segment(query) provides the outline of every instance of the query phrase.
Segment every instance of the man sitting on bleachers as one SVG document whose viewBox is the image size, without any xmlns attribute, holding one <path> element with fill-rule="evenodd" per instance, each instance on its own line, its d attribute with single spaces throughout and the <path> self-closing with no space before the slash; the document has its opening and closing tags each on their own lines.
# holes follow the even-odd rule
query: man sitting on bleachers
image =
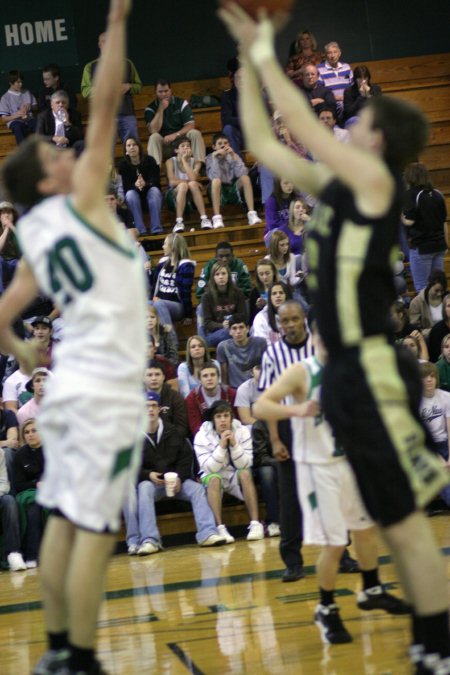
<svg viewBox="0 0 450 675">
<path fill-rule="evenodd" d="M 234 404 L 236 390 L 228 386 L 220 383 L 220 372 L 215 362 L 207 361 L 200 367 L 199 371 L 200 385 L 191 391 L 185 400 L 189 428 L 193 438 L 205 419 L 205 413 L 211 407 L 214 402 L 222 400 L 228 402 L 232 407 Z M 237 418 L 237 412 L 234 408 L 234 413 Z"/>
<path fill-rule="evenodd" d="M 192 152 L 195 161 L 205 162 L 206 150 L 203 138 L 199 130 L 195 129 L 195 123 L 192 111 L 188 101 L 173 95 L 170 82 L 160 77 L 155 84 L 156 99 L 145 108 L 144 117 L 150 135 L 148 143 L 148 154 L 153 157 L 161 167 L 163 159 L 173 156 L 173 149 L 172 145 L 179 137 L 187 136 L 191 142 Z"/>
<path fill-rule="evenodd" d="M 144 443 L 141 468 L 138 475 L 137 502 L 133 504 L 131 500 L 124 508 L 128 554 L 143 556 L 156 553 L 162 549 L 161 539 L 156 520 L 155 503 L 166 496 L 164 473 L 173 472 L 177 474 L 173 498 L 190 502 L 197 528 L 196 540 L 199 545 L 206 547 L 225 544 L 225 537 L 219 535 L 216 528 L 214 516 L 208 503 L 204 487 L 192 479 L 193 455 L 191 444 L 180 435 L 174 426 L 160 418 L 161 400 L 159 394 L 151 390 L 147 394 L 147 404 L 148 424 Z"/>
<path fill-rule="evenodd" d="M 37 108 L 37 102 L 33 94 L 28 90 L 23 87 L 23 75 L 17 70 L 11 70 L 8 74 L 9 90 L 0 98 L 0 114 L 7 126 L 12 132 L 16 139 L 16 143 L 19 144 L 30 134 L 35 132 L 36 127 L 36 119 L 33 114 L 33 110 Z"/>
<path fill-rule="evenodd" d="M 188 424 L 184 399 L 179 392 L 172 388 L 169 384 L 165 383 L 165 372 L 163 364 L 155 359 L 149 362 L 145 373 L 144 382 L 147 393 L 152 391 L 157 393 L 160 398 L 160 409 L 159 413 L 163 421 L 170 423 L 176 428 L 180 437 L 186 438 L 188 430 Z"/>
</svg>

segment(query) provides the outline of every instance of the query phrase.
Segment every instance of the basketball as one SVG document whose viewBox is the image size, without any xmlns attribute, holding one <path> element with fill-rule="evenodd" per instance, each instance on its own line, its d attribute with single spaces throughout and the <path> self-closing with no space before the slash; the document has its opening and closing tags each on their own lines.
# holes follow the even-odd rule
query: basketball
<svg viewBox="0 0 450 675">
<path fill-rule="evenodd" d="M 257 18 L 258 9 L 265 8 L 270 15 L 278 11 L 286 12 L 290 12 L 294 4 L 295 0 L 231 0 L 240 6 L 252 17 Z M 220 4 L 225 7 L 227 6 L 228 2 L 227 0 L 219 0 Z"/>
</svg>

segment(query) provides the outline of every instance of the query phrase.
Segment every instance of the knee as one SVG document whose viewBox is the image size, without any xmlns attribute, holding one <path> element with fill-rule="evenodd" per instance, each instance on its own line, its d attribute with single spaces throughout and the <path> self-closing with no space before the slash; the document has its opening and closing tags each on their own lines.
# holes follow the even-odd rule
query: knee
<svg viewBox="0 0 450 675">
<path fill-rule="evenodd" d="M 243 485 L 248 485 L 253 484 L 253 481 L 252 476 L 249 470 L 245 469 L 239 471 L 238 478 L 239 482 Z"/>
<path fill-rule="evenodd" d="M 187 191 L 189 188 L 189 186 L 187 182 L 184 182 L 177 185 L 176 193 L 177 197 L 181 195 L 186 195 Z"/>
<path fill-rule="evenodd" d="M 128 190 L 125 194 L 125 201 L 128 203 L 138 203 L 138 196 L 134 189 L 130 189 L 132 190 Z"/>
<path fill-rule="evenodd" d="M 215 493 L 219 492 L 221 488 L 221 483 L 220 479 L 216 476 L 214 476 L 210 478 L 208 482 L 207 487 L 208 492 Z"/>
<path fill-rule="evenodd" d="M 195 181 L 189 181 L 188 183 L 188 187 L 191 191 L 192 192 L 198 192 L 199 190 L 199 184 Z"/>
<path fill-rule="evenodd" d="M 189 131 L 186 134 L 189 139 L 195 139 L 201 137 L 201 133 L 200 131 L 196 129 L 193 129 Z"/>
<path fill-rule="evenodd" d="M 137 492 L 139 501 L 141 498 L 154 499 L 154 484 L 150 481 L 143 481 L 139 483 Z"/>
<path fill-rule="evenodd" d="M 217 178 L 213 178 L 215 179 L 212 179 L 211 184 L 212 188 L 220 189 L 221 187 L 221 179 Z"/>
</svg>

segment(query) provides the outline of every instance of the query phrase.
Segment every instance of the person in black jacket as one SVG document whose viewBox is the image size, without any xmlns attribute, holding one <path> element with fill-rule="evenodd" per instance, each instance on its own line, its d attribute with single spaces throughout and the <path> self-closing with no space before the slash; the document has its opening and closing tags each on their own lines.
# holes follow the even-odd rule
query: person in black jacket
<svg viewBox="0 0 450 675">
<path fill-rule="evenodd" d="M 178 433 L 174 426 L 160 419 L 161 401 L 160 396 L 154 391 L 148 391 L 147 396 L 148 425 L 144 443 L 141 468 L 138 475 L 137 496 L 137 504 L 133 505 L 131 499 L 124 509 L 127 531 L 128 554 L 143 556 L 156 553 L 162 548 L 160 535 L 157 526 L 155 508 L 155 502 L 166 496 L 164 475 L 168 472 L 177 473 L 174 498 L 191 503 L 197 528 L 196 539 L 200 546 L 215 546 L 225 544 L 225 539 L 217 533 L 214 516 L 209 505 L 204 487 L 192 479 L 193 454 L 191 444 Z"/>
<path fill-rule="evenodd" d="M 44 527 L 44 508 L 36 503 L 36 492 L 44 470 L 44 457 L 40 439 L 34 419 L 27 419 L 22 426 L 22 434 L 25 444 L 14 454 L 12 466 L 13 485 L 18 503 L 22 522 L 26 526 L 24 551 L 26 568 L 37 568 L 38 554 Z"/>
<path fill-rule="evenodd" d="M 45 110 L 39 114 L 37 120 L 36 133 L 42 135 L 50 142 L 61 148 L 73 148 L 78 156 L 84 148 L 81 116 L 78 111 L 69 108 L 69 96 L 64 90 L 58 90 L 51 95 L 50 102 L 50 109 Z"/>
</svg>

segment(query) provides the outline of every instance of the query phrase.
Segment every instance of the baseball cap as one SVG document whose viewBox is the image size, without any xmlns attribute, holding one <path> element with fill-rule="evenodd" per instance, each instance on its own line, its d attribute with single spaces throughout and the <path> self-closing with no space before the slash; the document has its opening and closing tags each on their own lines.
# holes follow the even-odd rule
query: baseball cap
<svg viewBox="0 0 450 675">
<path fill-rule="evenodd" d="M 160 397 L 158 393 L 154 391 L 148 391 L 146 395 L 147 402 L 148 401 L 154 401 L 158 403 L 158 405 L 160 405 L 161 401 Z"/>
<path fill-rule="evenodd" d="M 50 328 L 52 328 L 52 320 L 47 316 L 38 316 L 30 323 L 33 327 L 40 324 L 44 325 Z"/>
<path fill-rule="evenodd" d="M 28 391 L 32 393 L 34 392 L 33 381 L 34 377 L 38 374 L 44 374 L 48 376 L 51 375 L 51 371 L 45 367 L 37 367 L 32 371 L 31 378 L 26 384 L 25 387 Z"/>
<path fill-rule="evenodd" d="M 16 214 L 16 218 L 18 215 L 18 213 L 16 209 L 12 203 L 8 201 L 1 201 L 0 204 L 0 212 L 4 210 L 9 210 Z"/>
</svg>

